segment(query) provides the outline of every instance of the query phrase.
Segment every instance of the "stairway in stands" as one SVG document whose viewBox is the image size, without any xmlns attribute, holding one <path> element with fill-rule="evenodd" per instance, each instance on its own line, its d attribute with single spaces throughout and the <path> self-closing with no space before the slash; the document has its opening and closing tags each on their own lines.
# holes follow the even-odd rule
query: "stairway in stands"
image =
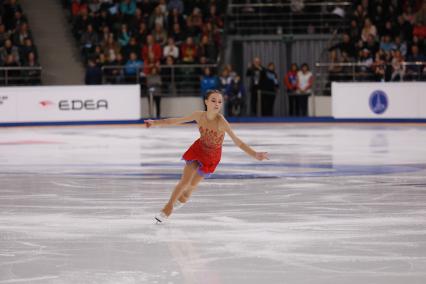
<svg viewBox="0 0 426 284">
<path fill-rule="evenodd" d="M 43 69 L 42 74 L 42 79 L 43 85 L 77 85 L 84 84 L 84 68 L 80 60 L 79 52 L 76 46 L 69 27 L 66 14 L 62 7 L 61 2 L 57 0 L 21 0 L 20 3 L 25 11 L 31 26 L 34 36 L 37 40 L 37 45 L 40 58 L 40 63 Z"/>
</svg>

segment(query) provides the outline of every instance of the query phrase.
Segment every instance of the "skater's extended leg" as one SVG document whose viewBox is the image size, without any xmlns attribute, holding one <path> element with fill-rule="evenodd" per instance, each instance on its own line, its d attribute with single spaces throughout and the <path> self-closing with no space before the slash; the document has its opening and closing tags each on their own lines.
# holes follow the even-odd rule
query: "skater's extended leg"
<svg viewBox="0 0 426 284">
<path fill-rule="evenodd" d="M 168 202 L 162 210 L 166 216 L 168 216 L 172 213 L 173 209 L 173 205 L 184 190 L 190 186 L 193 176 L 196 175 L 198 164 L 197 162 L 191 162 L 193 163 L 186 164 L 180 181 L 179 182 L 176 186 Z"/>
</svg>

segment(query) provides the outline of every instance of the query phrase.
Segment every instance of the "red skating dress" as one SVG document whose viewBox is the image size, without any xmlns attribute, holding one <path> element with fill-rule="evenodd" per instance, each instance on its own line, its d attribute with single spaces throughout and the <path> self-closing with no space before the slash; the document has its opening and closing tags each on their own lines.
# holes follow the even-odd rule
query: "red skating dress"
<svg viewBox="0 0 426 284">
<path fill-rule="evenodd" d="M 197 173 L 202 176 L 207 177 L 214 172 L 221 158 L 222 149 L 222 145 L 224 138 L 225 133 L 216 131 L 205 127 L 199 126 L 200 138 L 195 141 L 188 150 L 184 153 L 183 158 L 187 163 L 194 161 L 198 161 L 199 166 Z"/>
</svg>

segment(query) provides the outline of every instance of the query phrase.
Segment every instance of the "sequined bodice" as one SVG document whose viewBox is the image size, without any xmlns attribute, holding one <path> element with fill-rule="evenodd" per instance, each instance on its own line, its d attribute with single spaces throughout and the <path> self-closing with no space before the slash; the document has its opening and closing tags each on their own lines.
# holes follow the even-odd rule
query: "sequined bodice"
<svg viewBox="0 0 426 284">
<path fill-rule="evenodd" d="M 201 126 L 199 127 L 200 135 L 200 140 L 203 146 L 207 148 L 213 149 L 217 149 L 221 147 L 223 142 L 225 133 L 223 132 L 217 131 Z"/>
</svg>

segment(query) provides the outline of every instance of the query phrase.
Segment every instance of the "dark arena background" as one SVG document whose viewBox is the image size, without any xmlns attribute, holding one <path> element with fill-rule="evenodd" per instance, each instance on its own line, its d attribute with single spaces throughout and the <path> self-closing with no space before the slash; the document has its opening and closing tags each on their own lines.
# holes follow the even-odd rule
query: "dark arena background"
<svg viewBox="0 0 426 284">
<path fill-rule="evenodd" d="M 375 284 L 426 283 L 426 8 L 426 0 L 313 1 L 307 0 L 0 0 L 0 283 L 191 283 L 195 284 L 322 283 Z M 187 203 L 160 225 L 153 219 L 163 207 L 182 175 L 182 154 L 199 135 L 195 122 L 178 126 L 145 128 L 144 120 L 182 117 L 204 108 L 204 95 L 212 89 L 221 91 L 223 100 L 222 113 L 238 136 L 257 151 L 268 152 L 270 160 L 258 161 L 249 157 L 226 135 L 223 144 L 222 160 L 213 175 L 203 181 Z"/>
</svg>

